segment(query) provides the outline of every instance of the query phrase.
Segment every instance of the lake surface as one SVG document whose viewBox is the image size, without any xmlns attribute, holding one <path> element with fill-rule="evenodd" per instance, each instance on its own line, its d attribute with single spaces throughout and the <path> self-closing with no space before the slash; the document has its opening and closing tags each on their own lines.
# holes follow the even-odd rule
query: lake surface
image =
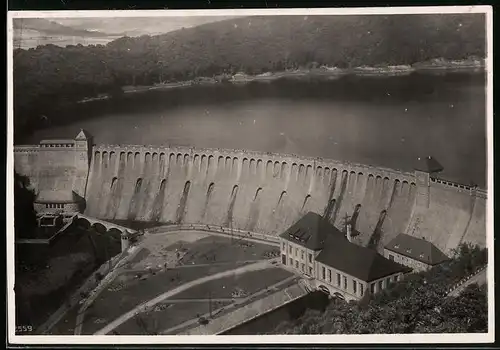
<svg viewBox="0 0 500 350">
<path fill-rule="evenodd" d="M 154 91 L 126 95 L 122 98 L 80 104 L 73 110 L 65 111 L 67 123 L 37 131 L 29 141 L 35 142 L 48 137 L 74 137 L 81 127 L 93 134 L 95 143 L 127 144 L 176 145 L 216 148 L 232 148 L 320 157 L 384 166 L 404 170 L 411 170 L 417 157 L 434 156 L 444 167 L 443 178 L 468 184 L 472 181 L 485 188 L 486 180 L 486 79 L 483 73 L 469 73 L 437 75 L 415 73 L 409 76 L 389 77 L 346 77 L 331 81 L 306 81 L 282 80 L 269 83 L 253 83 L 241 85 L 221 85 L 189 87 L 166 91 Z"/>
</svg>

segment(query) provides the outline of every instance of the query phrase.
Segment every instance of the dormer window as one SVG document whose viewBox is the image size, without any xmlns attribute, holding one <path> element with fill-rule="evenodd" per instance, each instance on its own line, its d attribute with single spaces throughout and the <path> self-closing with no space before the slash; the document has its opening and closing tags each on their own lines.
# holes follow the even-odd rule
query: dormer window
<svg viewBox="0 0 500 350">
<path fill-rule="evenodd" d="M 399 244 L 397 244 L 393 247 L 396 249 L 400 248 L 399 247 Z"/>
<path fill-rule="evenodd" d="M 406 251 L 407 253 L 411 253 L 411 249 L 407 249 Z"/>
<path fill-rule="evenodd" d="M 424 254 L 420 254 L 420 258 L 424 258 Z"/>
</svg>

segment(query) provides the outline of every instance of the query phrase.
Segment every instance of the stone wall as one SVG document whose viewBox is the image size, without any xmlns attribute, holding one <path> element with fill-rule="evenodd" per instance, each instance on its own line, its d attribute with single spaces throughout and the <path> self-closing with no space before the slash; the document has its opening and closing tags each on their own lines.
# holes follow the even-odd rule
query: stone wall
<svg viewBox="0 0 500 350">
<path fill-rule="evenodd" d="M 358 244 L 375 246 L 382 254 L 384 245 L 400 233 L 424 237 L 447 253 L 465 240 L 486 246 L 486 192 L 467 186 L 430 178 L 428 174 L 420 172 L 405 172 L 391 169 L 317 158 L 237 150 L 142 146 L 98 145 L 92 148 L 88 179 L 80 179 L 85 172 L 81 165 L 75 166 L 75 152 L 69 149 L 42 151 L 36 146 L 15 147 L 15 167 L 28 176 L 41 188 L 75 188 L 75 183 L 85 184 L 86 214 L 104 219 L 120 219 L 183 224 L 208 224 L 274 235 L 278 235 L 309 211 L 323 215 L 339 228 L 343 227 L 345 215 L 353 218 L 353 227 Z"/>
<path fill-rule="evenodd" d="M 39 145 L 23 145 L 14 147 L 14 168 L 19 174 L 27 176 L 30 180 L 30 184 L 37 191 L 74 191 L 83 198 L 85 195 L 85 188 L 87 181 L 89 170 L 88 148 L 84 147 L 80 148 L 78 144 L 73 146 L 62 144 L 49 147 L 42 147 Z"/>
<path fill-rule="evenodd" d="M 480 203 L 485 201 L 474 194 L 474 190 L 468 187 L 458 187 L 434 183 L 426 173 L 423 180 L 417 181 L 416 174 L 389 169 L 322 159 L 278 154 L 216 149 L 170 148 L 134 146 L 101 145 L 94 148 L 87 196 L 89 215 L 105 218 L 181 223 L 203 223 L 277 235 L 287 228 L 309 210 L 324 215 L 338 227 L 342 226 L 345 215 L 356 217 L 354 230 L 360 234 L 357 240 L 367 246 L 377 233 L 377 249 L 383 253 L 383 246 L 398 234 L 404 232 L 420 237 L 424 236 L 445 251 L 457 246 L 462 240 L 475 239 L 480 245 L 485 245 L 485 230 L 480 234 L 483 217 Z M 470 207 L 474 200 L 477 206 Z"/>
</svg>

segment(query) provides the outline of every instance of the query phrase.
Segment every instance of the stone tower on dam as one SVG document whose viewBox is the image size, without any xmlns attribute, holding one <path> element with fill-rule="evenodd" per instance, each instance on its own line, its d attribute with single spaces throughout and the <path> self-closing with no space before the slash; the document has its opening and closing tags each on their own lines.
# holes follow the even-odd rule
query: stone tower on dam
<svg viewBox="0 0 500 350">
<path fill-rule="evenodd" d="M 15 146 L 15 170 L 28 176 L 37 191 L 50 189 L 57 190 L 70 188 L 86 199 L 86 214 L 104 219 L 118 219 L 183 224 L 209 224 L 277 235 L 306 213 L 312 211 L 327 217 L 336 227 L 343 228 L 347 219 L 351 224 L 358 244 L 382 250 L 384 245 L 401 232 L 430 240 L 444 251 L 449 251 L 463 242 L 471 242 L 486 246 L 486 191 L 438 178 L 437 169 L 419 168 L 412 172 L 313 158 L 238 150 L 204 149 L 136 146 L 92 145 L 90 136 L 83 131 L 73 140 L 42 141 L 38 146 Z"/>
</svg>

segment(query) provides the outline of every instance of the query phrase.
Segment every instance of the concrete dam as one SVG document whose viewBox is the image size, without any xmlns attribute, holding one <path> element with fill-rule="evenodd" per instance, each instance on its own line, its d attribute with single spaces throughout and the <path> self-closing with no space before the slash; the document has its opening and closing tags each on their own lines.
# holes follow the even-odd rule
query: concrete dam
<svg viewBox="0 0 500 350">
<path fill-rule="evenodd" d="M 401 232 L 430 240 L 446 253 L 463 242 L 471 242 L 484 247 L 486 243 L 486 190 L 447 181 L 422 171 L 404 172 L 391 169 L 307 157 L 236 150 L 110 145 L 93 145 L 89 143 L 88 149 L 67 147 L 15 146 L 15 170 L 29 177 L 36 191 L 71 189 L 86 199 L 85 214 L 99 218 L 157 222 L 161 223 L 210 224 L 231 228 L 278 235 L 309 211 L 322 214 L 338 227 L 343 227 L 347 215 L 353 226 L 357 243 L 381 250 L 386 243 Z"/>
</svg>

